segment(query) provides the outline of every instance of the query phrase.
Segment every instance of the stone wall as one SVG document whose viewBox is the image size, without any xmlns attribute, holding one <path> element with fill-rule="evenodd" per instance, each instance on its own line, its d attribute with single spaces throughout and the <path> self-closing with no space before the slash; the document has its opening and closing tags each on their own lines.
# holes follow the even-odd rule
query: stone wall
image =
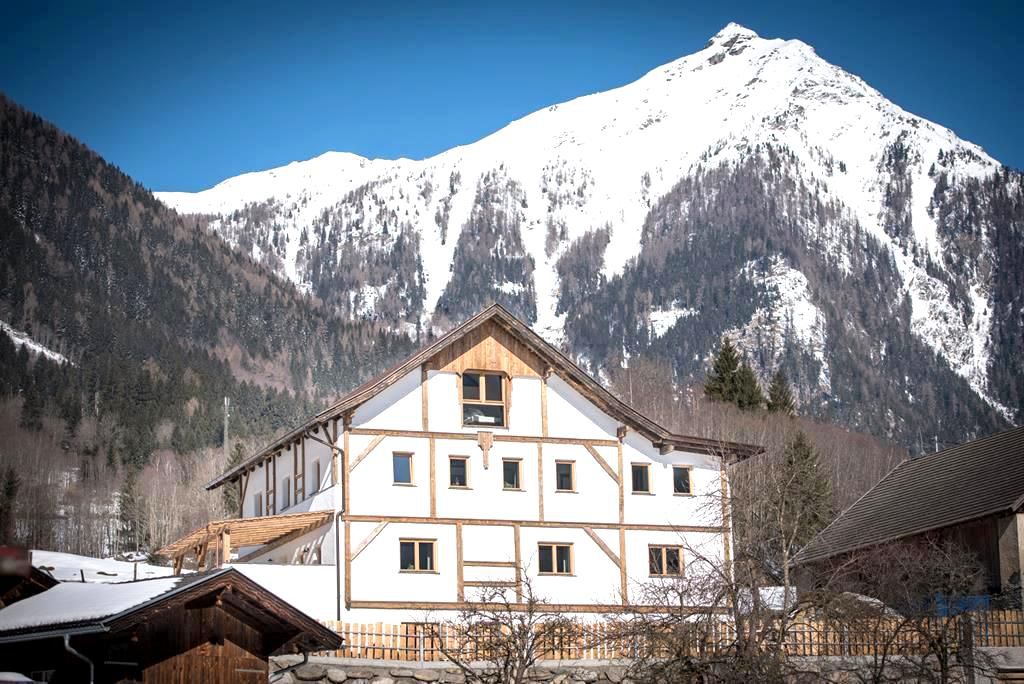
<svg viewBox="0 0 1024 684">
<path fill-rule="evenodd" d="M 296 684 L 300 682 L 315 682 L 323 684 L 419 684 L 426 682 L 437 682 L 443 684 L 465 684 L 465 677 L 461 672 L 447 663 L 386 663 L 378 661 L 352 660 L 329 658 L 311 658 L 308 663 L 272 681 L 276 684 Z M 634 684 L 626 676 L 627 671 L 624 665 L 605 664 L 539 667 L 531 671 L 529 678 L 531 682 L 550 682 L 554 684 L 566 684 L 610 682 L 614 684 Z M 271 673 L 282 668 L 301 662 L 301 658 L 294 656 L 271 658 Z"/>
</svg>

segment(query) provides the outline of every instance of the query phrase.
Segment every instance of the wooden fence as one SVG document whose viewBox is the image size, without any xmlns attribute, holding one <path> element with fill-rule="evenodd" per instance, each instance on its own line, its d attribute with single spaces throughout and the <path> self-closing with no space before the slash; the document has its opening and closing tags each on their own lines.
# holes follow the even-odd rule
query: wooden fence
<svg viewBox="0 0 1024 684">
<path fill-rule="evenodd" d="M 837 624 L 827 620 L 807 619 L 793 621 L 787 627 L 783 643 L 787 654 L 797 657 L 840 657 L 893 655 L 923 653 L 929 648 L 928 641 L 938 639 L 957 643 L 968 638 L 975 647 L 1024 647 L 1024 610 L 1002 610 L 970 613 L 950 618 L 903 619 L 898 618 Z M 344 637 L 344 645 L 340 650 L 319 654 L 348 658 L 427 662 L 446 660 L 444 653 L 459 653 L 468 660 L 487 660 L 486 654 L 476 651 L 473 640 L 449 625 L 422 623 L 352 623 L 325 621 L 325 625 Z M 621 626 L 611 622 L 580 623 L 546 634 L 539 647 L 542 660 L 614 660 L 635 658 L 644 645 L 635 634 L 624 633 Z M 736 638 L 730 623 L 722 621 L 709 631 L 703 626 L 688 636 L 677 631 L 664 639 L 665 644 L 685 642 L 684 650 L 723 653 L 733 647 Z"/>
</svg>

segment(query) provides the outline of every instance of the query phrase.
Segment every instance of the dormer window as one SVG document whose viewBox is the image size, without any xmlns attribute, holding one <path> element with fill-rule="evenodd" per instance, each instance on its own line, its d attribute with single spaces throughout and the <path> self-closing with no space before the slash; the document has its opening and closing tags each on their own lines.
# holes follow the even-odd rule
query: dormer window
<svg viewBox="0 0 1024 684">
<path fill-rule="evenodd" d="M 464 426 L 495 427 L 506 427 L 506 412 L 504 376 L 498 373 L 466 372 L 462 376 L 462 394 L 463 422 Z"/>
</svg>

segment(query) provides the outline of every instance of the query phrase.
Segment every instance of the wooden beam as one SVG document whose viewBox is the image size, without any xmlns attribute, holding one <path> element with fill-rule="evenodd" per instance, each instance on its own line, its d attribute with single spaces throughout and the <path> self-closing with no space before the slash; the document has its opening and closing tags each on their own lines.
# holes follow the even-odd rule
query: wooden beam
<svg viewBox="0 0 1024 684">
<path fill-rule="evenodd" d="M 460 521 L 464 525 L 508 527 L 581 529 L 586 526 L 595 529 L 616 529 L 623 528 L 627 530 L 643 531 L 686 532 L 722 534 L 723 528 L 719 526 L 653 524 L 577 521 L 551 521 L 500 519 L 481 519 L 414 516 L 354 515 L 343 515 L 343 519 L 352 522 L 378 522 L 387 521 L 396 523 L 453 525 Z"/>
<path fill-rule="evenodd" d="M 515 575 L 516 593 L 517 601 L 521 603 L 523 594 L 522 572 L 523 572 L 521 556 L 521 541 L 520 526 L 516 524 L 513 528 L 514 552 Z"/>
<path fill-rule="evenodd" d="M 582 527 L 583 530 L 612 561 L 615 565 L 621 569 L 621 562 L 619 556 L 615 554 L 601 538 L 596 534 L 592 528 L 588 527 Z"/>
<path fill-rule="evenodd" d="M 375 436 L 379 435 L 427 439 L 431 437 L 441 440 L 477 440 L 477 435 L 471 432 L 461 433 L 430 431 L 404 430 L 391 430 L 371 428 L 351 428 L 351 434 L 358 436 Z M 492 439 L 496 442 L 560 444 L 581 446 L 586 444 L 611 447 L 616 446 L 616 440 L 608 439 L 574 438 L 546 436 L 538 436 L 495 434 Z"/>
<path fill-rule="evenodd" d="M 720 485 L 722 501 L 722 524 L 723 550 L 723 557 L 727 570 L 728 575 L 731 579 L 733 572 L 731 557 L 731 512 L 729 509 L 729 488 L 726 469 L 724 461 L 720 465 Z"/>
<path fill-rule="evenodd" d="M 620 575 L 620 587 L 621 601 L 624 606 L 628 604 L 628 588 L 627 573 L 626 550 L 626 529 L 619 527 L 619 555 L 620 561 L 619 565 Z"/>
<path fill-rule="evenodd" d="M 221 553 L 220 564 L 226 564 L 231 562 L 231 537 L 229 528 L 225 528 L 222 532 L 220 541 L 221 549 Z"/>
<path fill-rule="evenodd" d="M 477 602 L 451 602 L 359 600 L 351 602 L 350 609 L 387 609 L 432 611 L 441 610 L 456 610 L 477 609 L 483 607 L 492 607 L 496 609 L 517 612 L 535 611 L 537 607 L 519 602 L 512 604 L 484 604 Z M 625 612 L 652 613 L 664 612 L 665 607 L 656 605 L 637 605 L 627 606 L 608 604 L 543 604 L 544 611 L 552 613 L 621 613 Z M 724 607 L 711 608 L 696 606 L 673 608 L 673 613 L 692 614 L 706 614 L 727 615 L 729 609 Z"/>
<path fill-rule="evenodd" d="M 617 445 L 617 462 L 618 484 L 618 516 L 620 524 L 624 522 L 624 471 L 623 444 L 620 438 Z"/>
<path fill-rule="evenodd" d="M 457 589 L 457 596 L 459 601 L 465 601 L 465 596 L 464 565 L 463 550 L 463 528 L 461 522 L 457 522 L 455 526 L 456 548 Z"/>
<path fill-rule="evenodd" d="M 494 433 L 487 431 L 481 431 L 477 433 L 477 441 L 483 455 L 483 465 L 484 469 L 489 469 L 489 453 L 494 441 Z"/>
<path fill-rule="evenodd" d="M 350 416 L 346 415 L 343 420 L 343 447 L 341 456 L 342 460 L 342 471 L 345 475 L 342 485 L 343 511 L 347 513 L 350 511 L 350 470 L 349 466 L 350 452 L 350 435 L 351 433 Z M 336 455 L 336 448 L 333 453 Z M 339 562 L 337 558 L 335 562 Z M 337 476 L 337 471 L 334 475 Z"/>
<path fill-rule="evenodd" d="M 350 473 L 384 440 L 387 435 L 377 435 L 371 442 L 356 458 L 349 466 L 348 471 Z"/>
<path fill-rule="evenodd" d="M 486 581 L 464 581 L 464 587 L 475 587 L 479 588 L 483 587 L 504 588 L 513 588 L 517 587 L 516 581 L 503 580 L 490 580 Z M 463 598 L 458 599 L 461 601 L 466 600 Z"/>
<path fill-rule="evenodd" d="M 429 441 L 429 483 L 430 487 L 429 498 L 429 513 L 431 517 L 437 516 L 437 495 L 436 472 L 436 446 L 435 441 L 432 437 Z"/>
<path fill-rule="evenodd" d="M 537 479 L 538 501 L 538 520 L 543 521 L 545 516 L 544 509 L 544 495 L 543 472 L 543 444 L 537 443 Z"/>
<path fill-rule="evenodd" d="M 265 554 L 269 553 L 323 526 L 327 521 L 322 522 L 313 523 L 287 533 L 238 559 L 239 563 L 249 562 L 253 559 Z"/>
<path fill-rule="evenodd" d="M 547 373 L 541 378 L 541 394 L 540 399 L 541 421 L 541 433 L 543 437 L 547 437 L 549 433 L 548 414 L 548 396 Z"/>
<path fill-rule="evenodd" d="M 385 521 L 378 524 L 370 533 L 356 548 L 352 553 L 350 560 L 354 561 L 362 552 L 387 526 L 389 522 Z"/>
<path fill-rule="evenodd" d="M 475 560 L 463 560 L 463 567 L 490 567 L 511 568 L 515 568 L 515 563 L 511 561 L 497 561 Z"/>
<path fill-rule="evenodd" d="M 601 455 L 596 450 L 592 445 L 586 444 L 588 445 L 584 445 L 586 449 L 595 460 L 617 485 L 621 482 L 619 477 L 616 473 L 607 463 Z"/>
<path fill-rule="evenodd" d="M 421 367 L 421 395 L 422 427 L 423 431 L 429 431 L 429 409 L 428 386 L 428 371 L 425 363 Z"/>
<path fill-rule="evenodd" d="M 239 478 L 240 487 L 239 502 L 239 509 L 238 518 L 244 518 L 244 503 L 247 492 L 247 488 L 250 475 L 248 471 Z"/>
</svg>

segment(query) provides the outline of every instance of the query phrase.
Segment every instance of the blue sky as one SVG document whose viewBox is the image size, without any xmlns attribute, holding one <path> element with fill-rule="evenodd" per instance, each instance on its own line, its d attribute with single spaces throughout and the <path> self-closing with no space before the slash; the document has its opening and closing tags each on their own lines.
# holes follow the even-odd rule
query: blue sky
<svg viewBox="0 0 1024 684">
<path fill-rule="evenodd" d="M 699 2 L 640 0 L 597 2 L 518 1 L 501 3 L 449 1 L 395 2 L 391 0 L 271 3 L 259 0 L 149 8 L 150 2 L 51 3 L 0 2 L 0 23 L 6 30 L 0 49 L 0 91 L 76 136 L 145 185 L 158 190 L 199 190 L 233 175 L 311 157 L 331 149 L 381 157 L 426 157 L 455 145 L 471 142 L 538 108 L 633 81 L 648 70 L 696 50 L 729 21 L 739 22 L 767 37 L 798 38 L 813 45 L 821 56 L 859 75 L 904 108 L 948 126 L 1007 164 L 1024 169 L 1024 141 L 1019 130 L 1024 97 L 1019 34 L 1024 26 L 1024 2 L 975 2 Z"/>
</svg>

